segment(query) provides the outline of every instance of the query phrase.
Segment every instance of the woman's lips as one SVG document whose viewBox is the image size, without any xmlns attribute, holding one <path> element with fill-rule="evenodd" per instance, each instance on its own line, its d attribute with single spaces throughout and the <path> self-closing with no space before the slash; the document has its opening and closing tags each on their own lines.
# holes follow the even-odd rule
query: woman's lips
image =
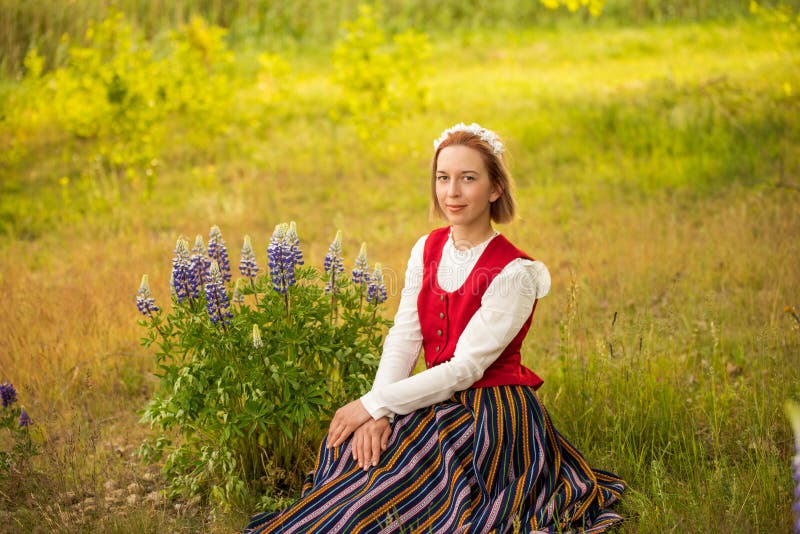
<svg viewBox="0 0 800 534">
<path fill-rule="evenodd" d="M 448 210 L 448 211 L 455 212 L 457 212 L 461 210 L 467 206 L 464 205 L 448 205 L 446 206 Z"/>
</svg>

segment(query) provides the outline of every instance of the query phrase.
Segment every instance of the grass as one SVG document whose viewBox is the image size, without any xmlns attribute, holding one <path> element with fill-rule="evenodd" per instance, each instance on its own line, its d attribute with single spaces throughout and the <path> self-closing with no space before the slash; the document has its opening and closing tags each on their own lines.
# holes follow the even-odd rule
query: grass
<svg viewBox="0 0 800 534">
<path fill-rule="evenodd" d="M 246 63 L 254 51 L 239 51 L 229 129 L 199 148 L 183 138 L 180 124 L 165 139 L 156 187 L 148 197 L 141 184 L 114 180 L 59 184 L 59 177 L 78 176 L 94 141 L 75 142 L 51 120 L 31 129 L 25 154 L 1 172 L 6 236 L 0 245 L 0 291 L 5 296 L 0 332 L 0 380 L 12 381 L 32 418 L 42 451 L 28 471 L 0 484 L 0 517 L 11 531 L 229 531 L 241 527 L 251 509 L 213 513 L 201 504 L 146 497 L 163 485 L 158 473 L 132 455 L 147 430 L 137 423 L 137 413 L 155 389 L 152 357 L 140 345 L 133 297 L 142 273 L 148 273 L 156 300 L 167 303 L 171 251 L 177 236 L 203 233 L 217 223 L 230 241 L 248 232 L 263 264 L 268 236 L 276 222 L 296 219 L 306 258 L 321 258 L 337 227 L 344 230 L 345 254 L 354 258 L 361 240 L 369 242 L 371 259 L 383 262 L 394 308 L 407 254 L 416 237 L 439 223 L 426 221 L 429 141 L 451 123 L 473 119 L 506 134 L 518 183 L 519 221 L 500 230 L 551 268 L 552 294 L 541 302 L 526 347 L 526 362 L 547 380 L 541 393 L 557 427 L 597 466 L 621 474 L 631 486 L 619 509 L 629 518 L 622 532 L 787 532 L 791 523 L 790 433 L 780 408 L 786 398 L 800 399 L 800 326 L 783 308 L 800 306 L 800 192 L 778 184 L 798 185 L 798 74 L 796 53 L 774 40 L 775 30 L 748 23 L 616 29 L 588 28 L 566 32 L 533 28 L 511 36 L 497 32 L 476 32 L 433 39 L 433 59 L 426 76 L 431 95 L 428 106 L 362 144 L 347 124 L 331 122 L 328 112 L 336 98 L 325 50 L 285 55 L 292 68 L 290 93 L 272 109 L 252 106 L 258 91 Z M 130 494 L 137 494 L 137 506 L 123 504 Z"/>
</svg>

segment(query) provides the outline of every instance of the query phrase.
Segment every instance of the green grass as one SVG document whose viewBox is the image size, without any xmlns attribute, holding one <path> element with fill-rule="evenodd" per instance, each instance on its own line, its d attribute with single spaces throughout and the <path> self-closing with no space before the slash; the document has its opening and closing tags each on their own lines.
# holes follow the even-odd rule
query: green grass
<svg viewBox="0 0 800 534">
<path fill-rule="evenodd" d="M 352 261 L 362 240 L 369 243 L 371 259 L 384 263 L 394 308 L 408 251 L 416 238 L 439 223 L 426 220 L 430 141 L 453 122 L 475 120 L 506 135 L 517 185 L 520 219 L 500 230 L 551 268 L 552 294 L 540 303 L 525 349 L 526 360 L 546 381 L 541 393 L 557 427 L 597 466 L 621 474 L 631 486 L 621 505 L 625 532 L 784 532 L 791 525 L 791 436 L 781 408 L 785 398 L 800 398 L 800 327 L 783 308 L 800 306 L 800 193 L 790 187 L 799 185 L 800 79 L 794 35 L 753 22 L 634 28 L 531 28 L 517 32 L 481 31 L 432 36 L 433 54 L 424 78 L 431 94 L 426 109 L 379 130 L 364 143 L 349 123 L 330 119 L 343 95 L 330 81 L 330 47 L 288 50 L 282 55 L 290 67 L 280 99 L 264 103 L 256 78 L 258 48 L 236 47 L 228 84 L 230 101 L 218 102 L 207 118 L 167 117 L 158 151 L 158 174 L 152 187 L 93 168 L 92 156 L 103 139 L 74 137 L 48 105 L 54 93 L 6 81 L 0 93 L 7 120 L 0 124 L 0 142 L 7 164 L 0 168 L 0 222 L 6 234 L 0 245 L 0 291 L 5 296 L 0 332 L 0 381 L 11 380 L 32 417 L 42 451 L 29 470 L 0 483 L 0 519 L 13 530 L 120 531 L 228 531 L 241 527 L 251 509 L 211 513 L 201 505 L 153 500 L 132 509 L 109 499 L 108 480 L 123 488 L 134 482 L 153 492 L 164 483 L 132 454 L 148 430 L 137 423 L 137 411 L 154 391 L 152 356 L 140 346 L 133 296 L 142 273 L 148 273 L 156 299 L 167 303 L 171 252 L 177 236 L 204 233 L 218 223 L 234 250 L 238 236 L 250 233 L 262 267 L 268 238 L 275 223 L 296 219 L 306 258 L 321 258 L 337 228 L 343 229 L 345 254 Z"/>
</svg>

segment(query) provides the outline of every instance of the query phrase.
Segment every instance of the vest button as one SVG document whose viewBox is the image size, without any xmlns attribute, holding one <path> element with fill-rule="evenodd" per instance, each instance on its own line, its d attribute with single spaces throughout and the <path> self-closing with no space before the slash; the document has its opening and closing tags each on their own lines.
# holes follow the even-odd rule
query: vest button
<svg viewBox="0 0 800 534">
<path fill-rule="evenodd" d="M 439 315 L 440 319 L 444 319 L 445 317 L 445 316 L 444 312 L 440 312 Z"/>
<path fill-rule="evenodd" d="M 435 349 L 437 352 L 440 350 L 440 346 L 436 346 Z"/>
<path fill-rule="evenodd" d="M 445 300 L 445 296 L 443 295 L 444 294 L 440 295 L 440 300 L 443 302 Z"/>
<path fill-rule="evenodd" d="M 443 331 L 440 329 L 438 330 L 437 331 L 437 335 L 441 336 L 443 335 Z"/>
</svg>

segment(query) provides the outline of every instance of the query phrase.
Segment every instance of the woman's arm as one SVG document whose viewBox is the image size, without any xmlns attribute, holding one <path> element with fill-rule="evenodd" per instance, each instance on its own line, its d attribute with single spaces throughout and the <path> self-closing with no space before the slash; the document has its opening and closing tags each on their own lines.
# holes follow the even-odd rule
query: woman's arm
<svg viewBox="0 0 800 534">
<path fill-rule="evenodd" d="M 423 255 L 424 246 L 427 236 L 422 236 L 412 248 L 406 271 L 403 291 L 393 325 L 389 330 L 383 345 L 382 354 L 373 384 L 372 389 L 381 389 L 390 384 L 406 378 L 409 376 L 418 358 L 422 345 L 422 336 L 417 307 L 417 300 L 422 285 Z M 371 414 L 375 407 L 368 403 L 371 401 L 367 398 L 364 405 Z"/>
<path fill-rule="evenodd" d="M 484 372 L 517 334 L 532 311 L 535 300 L 546 295 L 550 286 L 549 272 L 542 262 L 519 259 L 508 264 L 488 287 L 482 299 L 481 306 L 469 321 L 457 343 L 453 359 L 410 377 L 374 388 L 360 399 L 373 419 L 392 413 L 404 414 L 449 398 L 453 393 L 467 388 L 481 378 Z"/>
<path fill-rule="evenodd" d="M 417 241 L 412 249 L 405 275 L 405 281 L 398 310 L 393 325 L 390 329 L 384 342 L 382 354 L 372 389 L 381 388 L 408 377 L 419 355 L 422 343 L 422 338 L 417 309 L 417 299 L 422 283 L 423 251 L 427 235 Z M 380 415 L 373 415 L 368 398 L 365 403 L 363 399 L 350 402 L 336 411 L 329 426 L 328 439 L 328 447 L 336 447 L 345 441 L 353 432 L 371 419 L 378 420 L 394 414 L 384 409 Z"/>
</svg>

